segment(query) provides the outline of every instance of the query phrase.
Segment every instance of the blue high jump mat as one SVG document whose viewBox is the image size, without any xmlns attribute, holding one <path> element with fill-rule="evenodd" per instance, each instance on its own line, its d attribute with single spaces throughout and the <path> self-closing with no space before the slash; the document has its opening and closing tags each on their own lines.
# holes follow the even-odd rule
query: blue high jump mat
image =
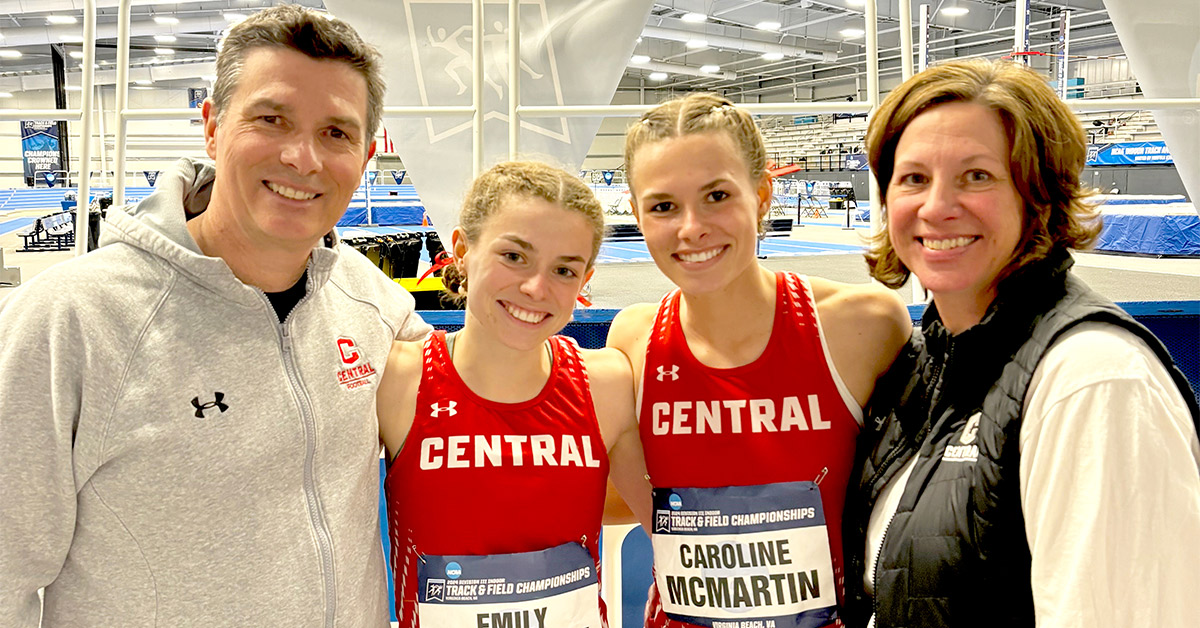
<svg viewBox="0 0 1200 628">
<path fill-rule="evenodd" d="M 1146 202 L 1133 204 L 1114 203 L 1115 199 L 1109 198 L 1101 207 L 1103 227 L 1095 249 L 1101 252 L 1154 256 L 1200 256 L 1200 216 L 1193 205 L 1185 202 L 1157 203 Z"/>
<path fill-rule="evenodd" d="M 862 246 L 830 243 L 824 243 L 796 240 L 788 238 L 764 238 L 760 243 L 759 254 L 769 257 L 788 257 L 818 255 L 861 254 Z M 596 263 L 645 262 L 653 261 L 643 240 L 628 240 L 630 241 L 603 242 Z"/>
</svg>

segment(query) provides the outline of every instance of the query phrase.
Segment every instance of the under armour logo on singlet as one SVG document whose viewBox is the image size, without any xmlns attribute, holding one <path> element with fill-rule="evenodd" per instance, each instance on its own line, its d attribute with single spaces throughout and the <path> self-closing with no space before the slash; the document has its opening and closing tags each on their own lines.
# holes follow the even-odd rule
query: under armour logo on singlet
<svg viewBox="0 0 1200 628">
<path fill-rule="evenodd" d="M 679 379 L 678 373 L 679 369 L 679 365 L 672 365 L 670 369 L 665 369 L 661 364 L 657 368 L 657 376 L 656 378 L 658 382 L 664 381 L 664 377 L 670 377 L 671 381 L 675 381 Z"/>
<path fill-rule="evenodd" d="M 439 417 L 442 412 L 448 412 L 450 416 L 455 416 L 457 413 L 456 407 L 458 402 L 451 400 L 444 406 L 440 406 L 436 403 L 431 404 L 431 416 L 435 418 Z"/>
</svg>

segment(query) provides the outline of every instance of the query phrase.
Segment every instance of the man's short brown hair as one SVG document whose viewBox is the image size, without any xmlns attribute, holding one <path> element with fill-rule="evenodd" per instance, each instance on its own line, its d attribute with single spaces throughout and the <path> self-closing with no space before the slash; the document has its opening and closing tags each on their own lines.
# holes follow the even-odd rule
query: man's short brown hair
<svg viewBox="0 0 1200 628">
<path fill-rule="evenodd" d="M 369 146 L 381 122 L 384 96 L 386 86 L 382 74 L 380 55 L 377 49 L 364 41 L 349 24 L 328 14 L 295 5 L 281 5 L 257 12 L 232 27 L 221 42 L 217 57 L 217 76 L 212 97 L 219 123 L 238 85 L 246 55 L 249 51 L 262 47 L 274 47 L 294 50 L 314 59 L 346 62 L 364 77 L 367 88 L 366 135 L 365 145 Z"/>
</svg>

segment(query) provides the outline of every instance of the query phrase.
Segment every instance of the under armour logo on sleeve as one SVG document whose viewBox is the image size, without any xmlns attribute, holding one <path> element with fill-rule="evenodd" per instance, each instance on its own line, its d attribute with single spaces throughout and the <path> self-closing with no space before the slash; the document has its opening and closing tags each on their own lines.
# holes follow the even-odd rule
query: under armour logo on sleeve
<svg viewBox="0 0 1200 628">
<path fill-rule="evenodd" d="M 198 397 L 194 397 L 191 401 L 196 410 L 195 417 L 200 418 L 205 418 L 204 410 L 216 408 L 222 413 L 228 410 L 229 406 L 223 402 L 224 396 L 223 392 L 214 392 L 215 399 L 214 401 L 201 404 Z"/>
</svg>

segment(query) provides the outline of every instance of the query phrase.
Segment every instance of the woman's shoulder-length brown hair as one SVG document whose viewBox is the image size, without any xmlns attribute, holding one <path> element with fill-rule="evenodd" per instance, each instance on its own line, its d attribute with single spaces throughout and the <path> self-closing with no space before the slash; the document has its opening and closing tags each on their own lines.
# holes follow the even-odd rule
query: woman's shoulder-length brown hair
<svg viewBox="0 0 1200 628">
<path fill-rule="evenodd" d="M 974 102 L 998 112 L 1010 149 L 1009 165 L 1012 181 L 1024 203 L 1022 236 L 1012 258 L 998 278 L 999 282 L 1023 265 L 1044 257 L 1057 248 L 1083 249 L 1093 244 L 1101 228 L 1096 209 L 1083 200 L 1088 192 L 1078 180 L 1087 159 L 1086 135 L 1076 117 L 1038 73 L 1022 65 L 1006 61 L 969 60 L 948 62 L 923 71 L 890 92 L 873 115 L 866 137 L 869 164 L 880 186 L 879 206 L 883 207 L 894 166 L 896 148 L 903 131 L 918 115 L 937 105 L 952 102 Z M 865 256 L 873 278 L 895 289 L 904 284 L 910 273 L 897 256 L 885 230 L 873 236 Z"/>
</svg>

